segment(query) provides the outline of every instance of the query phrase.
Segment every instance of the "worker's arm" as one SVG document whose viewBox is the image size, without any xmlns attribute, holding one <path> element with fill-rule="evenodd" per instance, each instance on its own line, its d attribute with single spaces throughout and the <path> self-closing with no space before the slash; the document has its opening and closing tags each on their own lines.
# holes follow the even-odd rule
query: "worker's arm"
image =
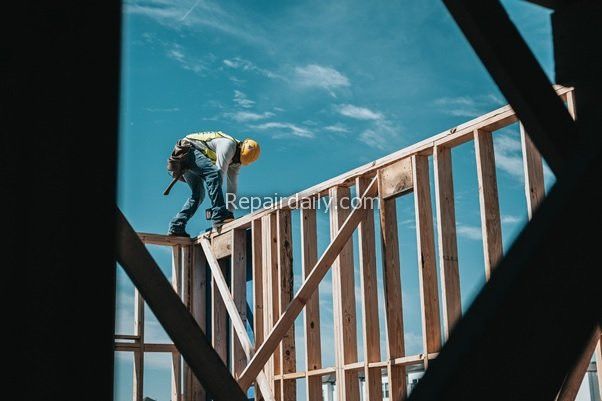
<svg viewBox="0 0 602 401">
<path fill-rule="evenodd" d="M 230 165 L 233 158 L 236 152 L 236 144 L 231 141 L 231 140 L 223 138 L 217 138 L 213 140 L 215 146 L 216 160 L 216 166 L 221 172 L 222 178 L 226 180 L 226 201 L 229 199 L 228 194 L 236 195 L 238 173 L 239 167 Z M 229 209 L 231 212 L 233 208 L 232 205 L 228 203 Z"/>
</svg>

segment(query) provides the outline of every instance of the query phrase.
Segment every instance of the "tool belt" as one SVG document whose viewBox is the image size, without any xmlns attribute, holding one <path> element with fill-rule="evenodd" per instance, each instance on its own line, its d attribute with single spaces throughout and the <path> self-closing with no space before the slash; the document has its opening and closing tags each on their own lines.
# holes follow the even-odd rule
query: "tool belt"
<svg viewBox="0 0 602 401">
<path fill-rule="evenodd" d="M 173 178 L 171 182 L 166 189 L 163 194 L 168 195 L 174 185 L 178 181 L 185 182 L 183 175 L 186 170 L 190 167 L 188 163 L 189 155 L 192 150 L 192 145 L 187 140 L 179 140 L 176 144 L 169 158 L 168 159 L 166 168 Z"/>
</svg>

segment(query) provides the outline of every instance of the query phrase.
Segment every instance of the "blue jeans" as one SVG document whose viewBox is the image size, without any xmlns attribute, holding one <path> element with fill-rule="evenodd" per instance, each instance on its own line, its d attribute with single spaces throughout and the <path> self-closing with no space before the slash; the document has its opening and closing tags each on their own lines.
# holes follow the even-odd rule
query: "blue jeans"
<svg viewBox="0 0 602 401">
<path fill-rule="evenodd" d="M 186 202 L 179 213 L 170 221 L 169 232 L 171 233 L 184 231 L 188 221 L 194 214 L 203 201 L 205 194 L 205 184 L 212 206 L 211 218 L 214 222 L 223 220 L 226 218 L 232 218 L 233 214 L 227 210 L 222 189 L 222 175 L 220 170 L 215 166 L 213 162 L 199 151 L 195 149 L 188 155 L 188 163 L 190 167 L 182 176 L 191 189 L 192 193 L 190 197 Z"/>
</svg>

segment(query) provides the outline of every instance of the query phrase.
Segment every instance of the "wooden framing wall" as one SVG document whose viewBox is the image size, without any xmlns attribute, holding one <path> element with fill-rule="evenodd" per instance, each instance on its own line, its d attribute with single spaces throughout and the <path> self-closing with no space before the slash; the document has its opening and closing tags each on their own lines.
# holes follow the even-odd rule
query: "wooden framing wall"
<svg viewBox="0 0 602 401">
<path fill-rule="evenodd" d="M 406 399 L 408 370 L 426 369 L 462 314 L 452 168 L 452 152 L 454 147 L 472 140 L 475 148 L 485 271 L 488 279 L 502 255 L 503 250 L 493 137 L 496 131 L 517 121 L 511 108 L 507 106 L 297 194 L 300 199 L 330 196 L 330 243 L 321 256 L 317 251 L 316 210 L 300 208 L 300 244 L 293 244 L 291 209 L 298 207 L 295 203 L 259 211 L 226 224 L 220 234 L 205 234 L 195 239 L 183 239 L 151 234 L 138 234 L 145 243 L 173 247 L 172 285 L 204 331 L 210 318 L 213 345 L 244 391 L 255 382 L 256 399 L 291 401 L 297 400 L 296 380 L 305 379 L 305 391 L 309 400 L 322 401 L 322 377 L 335 375 L 337 386 L 337 398 L 341 401 L 378 400 L 382 398 L 383 370 L 388 378 L 390 401 Z M 401 196 L 414 196 L 423 345 L 422 353 L 406 356 L 404 336 L 402 292 L 396 199 Z M 172 400 L 206 401 L 205 393 L 171 344 L 147 344 L 144 339 L 144 303 L 136 291 L 135 302 L 135 336 L 116 335 L 116 351 L 134 351 L 134 372 L 133 401 L 142 401 L 144 353 L 149 352 L 170 352 L 173 359 Z M 520 128 L 528 214 L 530 218 L 545 195 L 543 161 L 521 124 Z M 323 367 L 322 357 L 318 285 L 331 267 L 332 273 L 335 366 Z M 379 317 L 376 250 L 377 240 L 381 247 L 384 309 L 385 315 Z M 304 355 L 296 355 L 294 321 L 304 309 Z M 293 247 L 300 246 L 300 264 L 303 282 L 296 295 L 293 290 Z M 379 204 L 365 203 L 355 208 L 340 207 L 350 195 L 352 186 L 360 199 L 378 196 Z M 556 87 L 557 92 L 566 102 L 571 115 L 575 115 L 573 94 L 570 88 Z M 252 283 L 253 322 L 247 322 L 246 282 L 250 279 Z M 355 271 L 359 276 L 361 316 L 356 316 Z M 597 331 L 585 361 L 596 350 L 600 364 L 599 335 Z M 572 399 L 575 383 L 569 382 L 562 395 L 563 400 Z M 352 234 L 357 229 L 358 263 L 354 264 Z M 358 320 L 363 340 L 363 355 L 358 354 Z M 306 371 L 296 371 L 296 358 L 305 359 Z M 385 359 L 381 359 L 380 336 L 386 335 Z M 206 306 L 207 284 L 211 282 L 211 304 Z M 375 213 L 377 207 L 380 232 L 375 232 Z M 385 333 L 380 333 L 379 320 L 384 319 Z M 432 192 L 430 182 L 431 159 L 434 187 Z M 253 330 L 254 342 L 249 338 L 247 326 Z M 577 383 L 582 371 L 576 371 L 573 382 Z M 247 277 L 247 264 L 251 265 L 252 277 Z"/>
</svg>

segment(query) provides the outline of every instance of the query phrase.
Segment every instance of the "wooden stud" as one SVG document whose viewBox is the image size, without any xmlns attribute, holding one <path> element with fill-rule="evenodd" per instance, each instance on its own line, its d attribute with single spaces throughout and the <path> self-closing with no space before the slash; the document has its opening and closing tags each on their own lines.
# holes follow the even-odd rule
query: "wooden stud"
<svg viewBox="0 0 602 401">
<path fill-rule="evenodd" d="M 477 165 L 481 219 L 485 265 L 486 279 L 488 280 L 493 269 L 501 259 L 503 254 L 501 225 L 496 174 L 493 141 L 491 132 L 479 130 L 475 130 L 474 134 L 475 150 Z"/>
<path fill-rule="evenodd" d="M 135 335 L 140 346 L 134 353 L 133 390 L 133 401 L 143 401 L 144 379 L 144 341 L 145 343 L 144 334 L 144 310 L 145 306 L 143 298 L 137 289 L 135 289 L 134 306 L 134 315 Z"/>
<path fill-rule="evenodd" d="M 319 291 L 315 291 L 308 301 L 306 305 L 304 317 L 305 333 L 305 347 L 306 371 L 322 369 L 321 352 L 320 325 L 319 295 Z M 308 277 L 315 265 L 317 260 L 317 240 L 316 209 L 301 208 L 300 212 L 301 222 L 301 254 L 303 274 L 304 280 Z M 323 396 L 322 391 L 322 379 L 318 376 L 309 376 L 306 381 L 306 392 L 308 400 L 322 401 Z"/>
<path fill-rule="evenodd" d="M 359 262 L 361 272 L 362 312 L 363 341 L 364 357 L 365 365 L 363 363 L 366 389 L 365 394 L 368 400 L 382 400 L 382 374 L 380 368 L 370 368 L 368 363 L 380 361 L 380 334 L 378 304 L 378 291 L 375 248 L 375 230 L 373 209 L 371 208 L 361 221 L 358 228 Z M 357 193 L 363 193 L 369 185 L 369 180 L 365 178 L 357 178 L 356 183 Z"/>
<path fill-rule="evenodd" d="M 182 245 L 174 245 L 172 248 L 172 286 L 177 295 L 181 298 L 182 290 Z M 171 397 L 172 401 L 180 401 L 182 392 L 181 389 L 181 357 L 179 352 L 175 350 L 172 354 L 171 383 Z"/>
<path fill-rule="evenodd" d="M 397 216 L 395 198 L 380 201 L 380 220 L 383 278 L 384 288 L 388 359 L 391 360 L 405 356 L 404 336 L 400 267 L 399 247 L 397 227 Z M 397 365 L 387 364 L 387 371 L 389 386 L 389 400 L 394 401 L 405 400 L 407 391 L 405 368 Z M 382 179 L 381 174 L 378 173 L 379 190 Z"/>
<path fill-rule="evenodd" d="M 600 340 L 600 329 L 597 327 L 594 331 L 591 339 L 584 350 L 582 355 L 574 366 L 572 371 L 568 373 L 568 374 L 557 397 L 556 401 L 574 401 L 580 388 L 588 369 L 593 355 Z"/>
<path fill-rule="evenodd" d="M 357 333 L 353 251 L 353 242 L 350 237 L 332 266 L 333 305 L 334 335 L 337 375 L 336 373 L 338 401 L 359 401 L 359 382 L 356 374 L 348 374 L 343 367 L 347 364 L 357 362 L 358 358 L 357 349 Z M 329 193 L 330 199 L 330 229 L 331 239 L 335 238 L 342 224 L 349 215 L 351 198 L 349 188 L 337 186 L 330 189 Z"/>
<path fill-rule="evenodd" d="M 441 333 L 439 307 L 439 300 L 435 254 L 433 218 L 432 214 L 429 173 L 429 164 L 427 156 L 413 156 L 413 168 L 417 243 L 420 292 L 422 311 L 422 321 L 424 348 L 426 354 L 440 351 L 441 343 Z"/>
<path fill-rule="evenodd" d="M 264 290 L 264 338 L 268 337 L 279 315 L 277 291 L 277 247 L 276 224 L 276 218 L 275 214 L 270 214 L 262 218 L 262 243 Z M 266 365 L 266 373 L 271 385 L 271 389 L 275 396 L 280 397 L 280 391 L 275 391 L 274 376 L 279 370 L 279 360 L 280 354 L 278 348 L 278 352 L 270 353 L 269 361 Z"/>
<path fill-rule="evenodd" d="M 596 344 L 596 372 L 598 375 L 598 389 L 599 395 L 598 393 L 599 399 L 601 399 L 602 401 L 602 338 L 598 337 L 598 344 Z"/>
<path fill-rule="evenodd" d="M 520 131 L 523 161 L 524 175 L 524 182 L 527 205 L 528 215 L 530 220 L 533 214 L 545 196 L 544 176 L 542 158 L 539 152 L 527 134 L 522 124 L 520 124 Z"/>
<path fill-rule="evenodd" d="M 278 210 L 277 215 L 277 232 L 278 278 L 279 310 L 284 311 L 293 297 L 293 255 L 291 225 L 291 214 L 289 210 Z M 280 352 L 280 357 L 281 365 L 280 374 L 287 374 L 296 372 L 296 360 L 295 337 L 294 326 L 293 325 L 283 337 Z M 281 380 L 281 401 L 296 401 L 296 382 L 289 380 Z"/>
<path fill-rule="evenodd" d="M 573 119 L 574 121 L 576 118 L 576 109 L 575 94 L 574 90 L 572 90 L 566 93 L 566 103 L 569 113 Z"/>
<path fill-rule="evenodd" d="M 435 182 L 435 192 L 437 216 L 437 233 L 444 314 L 443 312 L 444 332 L 447 339 L 453 327 L 462 314 L 457 242 L 455 214 L 454 195 L 451 150 L 446 147 L 436 146 L 433 155 Z"/>
<path fill-rule="evenodd" d="M 232 232 L 223 232 L 218 235 L 212 236 L 211 242 L 213 253 L 217 259 L 220 259 L 231 255 L 233 246 L 232 241 Z"/>
<path fill-rule="evenodd" d="M 264 343 L 260 346 L 240 377 L 238 382 L 242 389 L 247 389 L 276 348 L 282 337 L 294 323 L 296 318 L 314 292 L 334 261 L 351 237 L 353 232 L 368 210 L 362 207 L 356 207 L 339 229 L 337 236 L 330 243 L 293 299 L 289 304 L 283 314 L 265 338 Z M 374 195 L 378 191 L 375 177 L 360 198 L 361 200 Z"/>
<path fill-rule="evenodd" d="M 195 320 L 202 330 L 206 331 L 206 301 L 207 281 L 206 260 L 202 248 L 195 244 L 192 248 L 193 257 L 191 269 L 191 276 L 190 280 L 191 284 L 191 312 Z M 191 381 L 190 401 L 206 401 L 206 393 L 204 389 L 193 374 Z"/>
<path fill-rule="evenodd" d="M 193 263 L 192 258 L 193 256 L 191 246 L 192 245 L 182 246 L 182 298 L 183 302 L 189 311 L 192 311 L 191 276 L 192 264 Z M 182 378 L 183 376 L 182 399 L 186 401 L 190 400 L 192 392 L 192 384 L 194 375 L 184 360 L 182 360 L 183 368 Z"/>
<path fill-rule="evenodd" d="M 231 276 L 231 290 L 233 299 L 237 310 L 243 323 L 246 326 L 247 317 L 246 308 L 247 303 L 246 298 L 246 270 L 247 261 L 246 230 L 244 229 L 231 230 L 232 239 Z M 237 377 L 243 371 L 247 361 L 245 353 L 237 336 L 231 334 L 232 366 L 233 377 Z"/>
<path fill-rule="evenodd" d="M 219 291 L 213 270 L 212 271 L 212 288 L 211 292 L 212 306 L 212 323 L 211 327 L 212 331 L 212 343 L 215 350 L 227 366 L 228 364 L 228 327 L 227 310 Z M 230 267 L 227 259 L 219 259 L 219 265 L 222 275 L 226 276 Z"/>
<path fill-rule="evenodd" d="M 255 342 L 255 347 L 259 346 L 263 343 L 264 333 L 264 281 L 262 261 L 262 222 L 260 218 L 252 221 L 251 227 L 252 249 L 252 263 L 253 285 L 253 297 L 254 319 L 253 323 Z M 263 398 L 258 385 L 255 385 L 256 400 L 261 401 Z"/>
</svg>

